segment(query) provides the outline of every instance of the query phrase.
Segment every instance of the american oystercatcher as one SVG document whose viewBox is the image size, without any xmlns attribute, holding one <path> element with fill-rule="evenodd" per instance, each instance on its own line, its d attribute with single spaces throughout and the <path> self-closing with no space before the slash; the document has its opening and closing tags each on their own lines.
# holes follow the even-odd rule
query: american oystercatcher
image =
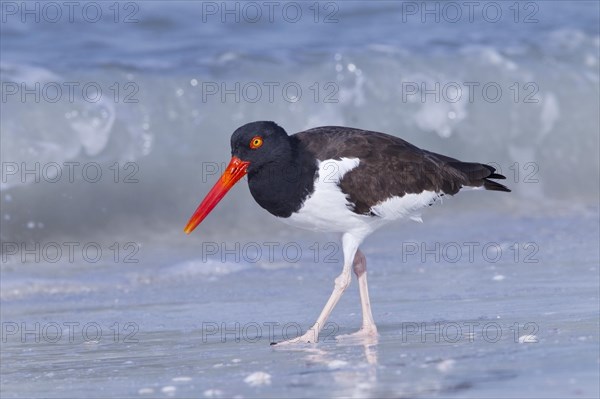
<svg viewBox="0 0 600 399">
<path fill-rule="evenodd" d="M 511 192 L 508 188 L 491 179 L 506 179 L 488 165 L 462 161 L 421 149 L 397 137 L 381 133 L 352 128 L 331 126 L 315 128 L 290 135 L 274 122 L 259 121 L 246 124 L 235 131 L 231 138 L 232 158 L 225 171 L 191 217 L 184 230 L 188 235 L 196 228 L 236 182 L 247 174 L 251 194 L 259 205 L 283 221 L 296 226 L 318 231 L 341 233 L 344 260 L 342 272 L 335 280 L 333 292 L 314 325 L 300 337 L 286 342 L 317 342 L 319 334 L 331 312 L 350 283 L 352 269 L 357 276 L 363 317 L 361 329 L 354 336 L 377 336 L 377 331 L 371 311 L 367 282 L 366 259 L 359 247 L 366 237 L 380 227 L 395 220 L 408 219 L 419 221 L 421 209 L 432 205 L 444 195 L 453 195 L 466 187 Z"/>
</svg>

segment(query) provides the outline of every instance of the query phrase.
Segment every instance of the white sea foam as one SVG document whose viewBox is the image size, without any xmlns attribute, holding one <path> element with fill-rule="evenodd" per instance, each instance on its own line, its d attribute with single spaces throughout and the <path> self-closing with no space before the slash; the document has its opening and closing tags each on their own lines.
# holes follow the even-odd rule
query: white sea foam
<svg viewBox="0 0 600 399">
<path fill-rule="evenodd" d="M 255 372 L 247 376 L 244 380 L 247 384 L 251 386 L 255 386 L 270 385 L 271 383 L 271 375 L 265 372 L 264 372 L 258 371 L 260 372 Z"/>
</svg>

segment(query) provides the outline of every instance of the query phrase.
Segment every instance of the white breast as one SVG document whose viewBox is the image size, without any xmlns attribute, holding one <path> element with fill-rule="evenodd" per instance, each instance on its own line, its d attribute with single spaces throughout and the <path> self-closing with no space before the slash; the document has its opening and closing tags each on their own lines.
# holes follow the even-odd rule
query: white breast
<svg viewBox="0 0 600 399">
<path fill-rule="evenodd" d="M 308 197 L 298 212 L 294 213 L 288 218 L 281 219 L 285 222 L 295 226 L 311 230 L 330 232 L 347 232 L 355 229 L 368 227 L 370 217 L 356 214 L 349 209 L 351 205 L 346 196 L 341 190 L 338 184 L 345 174 L 359 165 L 360 161 L 356 158 L 342 158 L 338 160 L 326 160 L 318 162 L 318 176 L 315 182 L 314 192 Z"/>
</svg>

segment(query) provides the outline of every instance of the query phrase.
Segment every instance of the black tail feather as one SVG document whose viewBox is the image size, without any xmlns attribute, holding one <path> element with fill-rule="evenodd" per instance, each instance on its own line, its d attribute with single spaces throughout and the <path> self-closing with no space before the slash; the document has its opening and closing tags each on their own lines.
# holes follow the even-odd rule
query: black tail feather
<svg viewBox="0 0 600 399">
<path fill-rule="evenodd" d="M 489 179 L 499 179 L 503 180 L 507 178 L 501 174 L 495 173 L 496 169 L 489 165 L 477 163 L 465 162 L 450 162 L 449 164 L 454 168 L 461 172 L 466 177 L 466 186 L 477 187 L 483 186 L 486 190 L 496 191 L 511 192 L 509 188 L 501 184 Z"/>
<path fill-rule="evenodd" d="M 487 178 L 483 179 L 483 185 L 486 190 L 496 191 L 511 192 L 511 190 L 505 186 L 501 184 Z M 505 177 L 504 176 L 500 175 L 495 175 L 497 176 L 501 176 L 503 177 L 493 177 L 496 178 L 505 179 Z"/>
</svg>

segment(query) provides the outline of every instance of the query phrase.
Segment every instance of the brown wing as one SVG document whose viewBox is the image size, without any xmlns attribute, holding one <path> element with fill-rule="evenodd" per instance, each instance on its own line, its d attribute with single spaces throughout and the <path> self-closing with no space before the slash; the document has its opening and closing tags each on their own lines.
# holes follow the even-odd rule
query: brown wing
<svg viewBox="0 0 600 399">
<path fill-rule="evenodd" d="M 494 173 L 495 169 L 490 166 L 478 163 L 466 163 L 450 157 L 423 150 L 397 137 L 381 133 L 343 127 L 328 126 L 311 129 L 294 135 L 318 160 L 339 159 L 343 157 L 360 159 L 360 165 L 343 176 L 339 186 L 354 205 L 354 212 L 361 214 L 370 214 L 373 206 L 385 200 L 396 196 L 401 197 L 408 193 L 420 193 L 424 191 L 433 191 L 450 195 L 456 194 L 463 186 L 483 186 L 488 190 L 511 191 L 504 186 L 488 179 L 492 178 L 501 179 L 505 177 Z"/>
</svg>

